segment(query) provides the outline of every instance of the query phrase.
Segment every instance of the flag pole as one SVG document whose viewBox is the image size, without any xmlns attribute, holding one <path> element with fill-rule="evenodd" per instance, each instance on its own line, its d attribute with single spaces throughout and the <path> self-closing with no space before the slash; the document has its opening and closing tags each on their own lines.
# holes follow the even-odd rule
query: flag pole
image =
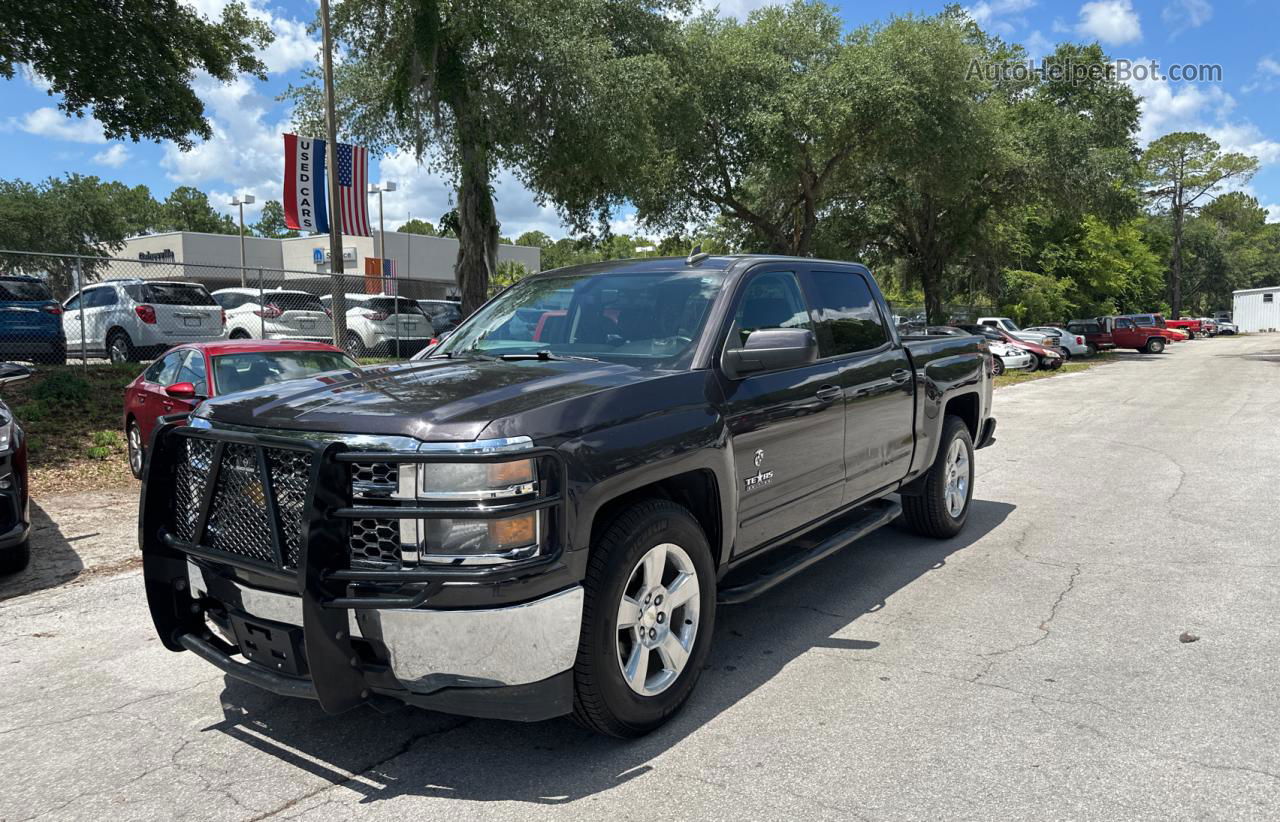
<svg viewBox="0 0 1280 822">
<path fill-rule="evenodd" d="M 322 29 L 323 77 L 325 95 L 326 149 L 326 172 L 328 181 L 330 242 L 332 293 L 331 309 L 334 345 L 344 348 L 346 311 L 345 302 L 344 265 L 342 250 L 342 217 L 337 169 L 337 132 L 332 57 L 332 39 L 330 25 L 329 0 L 320 0 Z"/>
</svg>

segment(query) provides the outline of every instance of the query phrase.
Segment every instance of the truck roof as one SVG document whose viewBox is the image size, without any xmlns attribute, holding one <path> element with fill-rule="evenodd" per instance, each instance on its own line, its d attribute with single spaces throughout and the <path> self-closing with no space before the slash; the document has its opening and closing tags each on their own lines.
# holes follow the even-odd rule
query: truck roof
<svg viewBox="0 0 1280 822">
<path fill-rule="evenodd" d="M 867 268 L 863 264 L 855 262 L 783 255 L 758 254 L 709 255 L 690 263 L 686 257 L 673 256 L 645 258 L 628 258 L 581 264 L 543 271 L 530 276 L 541 277 L 552 275 L 607 273 L 616 274 L 642 274 L 664 272 L 685 268 L 692 270 L 727 270 L 761 262 L 816 263 Z"/>
</svg>

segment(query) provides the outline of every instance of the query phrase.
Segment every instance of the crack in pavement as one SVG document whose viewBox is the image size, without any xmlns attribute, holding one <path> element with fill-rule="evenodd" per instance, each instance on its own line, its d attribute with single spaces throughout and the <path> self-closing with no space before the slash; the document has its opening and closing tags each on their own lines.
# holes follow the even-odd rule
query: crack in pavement
<svg viewBox="0 0 1280 822">
<path fill-rule="evenodd" d="M 1037 629 L 1042 634 L 1028 642 L 1017 643 L 1007 648 L 985 653 L 978 655 L 987 659 L 985 666 L 970 681 L 976 683 L 990 673 L 996 662 L 995 657 L 999 657 L 1034 647 L 1048 638 L 1051 633 L 1051 626 L 1065 598 L 1074 589 L 1077 579 L 1082 572 L 1082 563 L 1073 563 L 1073 568 L 1066 585 L 1057 595 L 1050 607 L 1049 614 L 1038 624 Z"/>
</svg>

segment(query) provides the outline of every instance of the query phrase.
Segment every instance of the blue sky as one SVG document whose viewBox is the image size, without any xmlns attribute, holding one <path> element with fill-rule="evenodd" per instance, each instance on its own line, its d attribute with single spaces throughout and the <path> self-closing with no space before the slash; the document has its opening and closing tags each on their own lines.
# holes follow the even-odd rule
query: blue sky
<svg viewBox="0 0 1280 822">
<path fill-rule="evenodd" d="M 1222 65 L 1222 82 L 1177 83 L 1153 80 L 1131 83 L 1143 99 L 1142 143 L 1173 130 L 1204 130 L 1228 148 L 1259 156 L 1263 168 L 1246 188 L 1268 207 L 1271 221 L 1280 221 L 1280 45 L 1273 39 L 1280 19 L 1274 0 L 1091 0 L 1087 2 L 1036 0 L 984 0 L 968 6 L 970 13 L 990 30 L 1040 56 L 1062 40 L 1100 41 L 1112 57 L 1144 62 Z M 226 86 L 201 79 L 197 84 L 216 135 L 187 153 L 170 144 L 106 142 L 94 120 L 63 117 L 37 77 L 26 74 L 0 84 L 0 177 L 35 180 L 72 171 L 147 186 L 160 198 L 177 185 L 192 185 L 209 192 L 215 205 L 230 213 L 228 202 L 235 193 L 250 192 L 261 201 L 282 196 L 282 132 L 288 129 L 289 111 L 274 97 L 315 58 L 316 44 L 305 28 L 315 12 L 314 0 L 247 0 L 252 12 L 269 23 L 278 37 L 263 56 L 271 75 L 266 83 L 244 78 Z M 434 221 L 452 206 L 449 182 L 402 154 L 380 159 L 370 178 L 396 180 L 401 190 L 385 198 L 388 227 L 400 224 L 410 215 Z M 564 233 L 552 209 L 539 207 L 514 176 L 504 172 L 497 180 L 498 214 L 509 237 L 535 227 L 558 237 Z M 872 2 L 837 3 L 850 28 L 906 12 L 935 13 L 943 2 Z M 740 17 L 765 2 L 726 0 L 719 4 L 721 13 Z M 216 14 L 226 0 L 187 0 L 207 14 Z M 623 214 L 614 230 L 634 230 L 633 221 Z"/>
</svg>

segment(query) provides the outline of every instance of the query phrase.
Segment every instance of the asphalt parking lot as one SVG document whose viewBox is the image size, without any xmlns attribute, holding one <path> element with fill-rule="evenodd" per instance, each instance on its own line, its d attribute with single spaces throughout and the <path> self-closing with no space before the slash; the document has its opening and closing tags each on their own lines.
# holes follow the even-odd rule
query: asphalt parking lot
<svg viewBox="0 0 1280 822">
<path fill-rule="evenodd" d="M 1280 335 L 1189 341 L 1160 356 L 1124 354 L 1102 368 L 1001 389 L 996 399 L 1000 441 L 977 455 L 976 501 L 966 532 L 949 542 L 931 542 L 888 528 L 751 603 L 722 610 L 709 666 L 688 708 L 667 727 L 635 743 L 598 738 L 564 720 L 528 725 L 464 719 L 405 709 L 386 716 L 363 709 L 338 717 L 230 680 L 194 656 L 164 652 L 151 629 L 138 572 L 118 563 L 132 550 L 132 513 L 122 501 L 97 515 L 115 524 L 94 531 L 85 512 L 50 511 L 33 549 L 59 551 L 64 563 L 90 543 L 103 570 L 61 585 L 66 570 L 25 588 L 0 587 L 0 820 L 201 818 L 206 819 L 992 819 L 1273 818 L 1280 803 L 1280 505 Z M 122 554 L 106 557 L 102 534 L 119 534 Z"/>
</svg>

